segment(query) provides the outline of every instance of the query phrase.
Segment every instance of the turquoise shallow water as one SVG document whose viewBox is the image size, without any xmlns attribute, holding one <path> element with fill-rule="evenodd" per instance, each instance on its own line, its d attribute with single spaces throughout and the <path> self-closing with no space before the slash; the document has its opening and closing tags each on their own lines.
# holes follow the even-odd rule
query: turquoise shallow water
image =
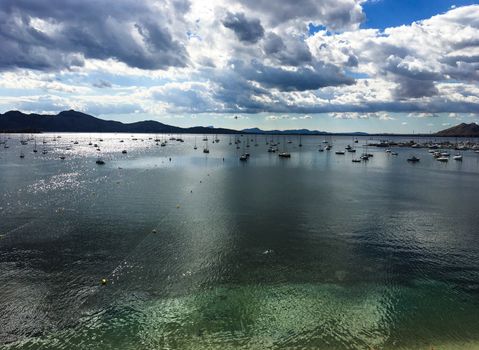
<svg viewBox="0 0 479 350">
<path fill-rule="evenodd" d="M 220 136 L 221 143 L 210 145 L 210 155 L 201 153 L 201 136 L 197 138 L 199 149 L 193 150 L 194 136 L 183 136 L 185 143 L 170 141 L 166 147 L 159 147 L 145 134 L 134 141 L 130 135 L 66 135 L 54 142 L 51 135 L 46 135 L 48 154 L 43 154 L 40 136 L 37 155 L 32 152 L 32 143 L 22 147 L 15 135 L 8 142 L 10 149 L 0 149 L 0 349 L 430 349 L 479 349 L 479 227 L 477 194 L 479 189 L 479 155 L 466 151 L 462 162 L 437 163 L 425 150 L 414 151 L 422 160 L 416 165 L 405 162 L 413 151 L 399 148 L 397 158 L 386 154 L 383 149 L 368 148 L 375 155 L 368 163 L 352 164 L 350 153 L 343 156 L 318 151 L 322 137 L 303 137 L 303 147 L 299 149 L 296 137 L 287 146 L 293 157 L 284 160 L 268 152 L 263 136 L 251 142 L 249 162 L 239 162 L 240 150 L 228 144 L 229 136 Z M 351 142 L 351 138 L 334 138 L 336 151 Z M 101 153 L 87 145 L 90 138 L 100 145 Z M 106 162 L 104 166 L 94 164 L 99 152 Z M 108 285 L 100 286 L 100 278 L 108 278 Z M 18 158 L 23 149 L 26 158 Z"/>
</svg>

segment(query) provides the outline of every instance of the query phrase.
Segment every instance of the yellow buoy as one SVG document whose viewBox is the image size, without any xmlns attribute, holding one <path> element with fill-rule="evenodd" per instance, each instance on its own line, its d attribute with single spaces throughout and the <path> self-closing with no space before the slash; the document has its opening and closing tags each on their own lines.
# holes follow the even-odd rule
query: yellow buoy
<svg viewBox="0 0 479 350">
<path fill-rule="evenodd" d="M 106 281 L 108 280 L 104 278 L 102 279 L 101 280 L 101 285 L 106 285 L 108 281 Z"/>
<path fill-rule="evenodd" d="M 154 229 L 153 228 L 152 233 L 157 233 L 156 229 Z"/>
</svg>

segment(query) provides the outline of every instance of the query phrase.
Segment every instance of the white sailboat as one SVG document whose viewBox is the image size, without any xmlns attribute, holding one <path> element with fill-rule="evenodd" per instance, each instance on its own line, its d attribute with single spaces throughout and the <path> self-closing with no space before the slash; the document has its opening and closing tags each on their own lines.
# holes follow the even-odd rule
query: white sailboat
<svg viewBox="0 0 479 350">
<path fill-rule="evenodd" d="M 287 151 L 285 139 L 285 137 L 283 137 L 283 151 L 278 154 L 279 157 L 284 158 L 290 158 L 291 156 L 292 155 L 288 152 Z"/>
<path fill-rule="evenodd" d="M 207 154 L 210 153 L 208 146 L 208 141 L 206 137 L 205 145 L 203 151 L 203 153 Z"/>
</svg>

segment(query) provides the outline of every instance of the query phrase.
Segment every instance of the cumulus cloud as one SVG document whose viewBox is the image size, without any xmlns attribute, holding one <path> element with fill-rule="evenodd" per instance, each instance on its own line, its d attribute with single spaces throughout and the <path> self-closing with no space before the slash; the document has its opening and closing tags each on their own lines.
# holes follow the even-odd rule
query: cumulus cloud
<svg viewBox="0 0 479 350">
<path fill-rule="evenodd" d="M 234 13 L 228 12 L 225 18 L 222 23 L 227 28 L 232 29 L 240 41 L 250 43 L 255 43 L 259 41 L 264 35 L 264 29 L 258 19 L 247 19 L 243 13 Z"/>
<path fill-rule="evenodd" d="M 425 20 L 383 30 L 359 28 L 365 17 L 362 6 L 364 0 L 301 0 L 297 1 L 279 0 L 273 5 L 267 0 L 214 0 L 207 2 L 192 0 L 83 0 L 46 1 L 20 0 L 2 0 L 0 4 L 0 89 L 25 91 L 24 98 L 10 99 L 8 106 L 40 110 L 75 107 L 103 112 L 110 108 L 133 113 L 140 110 L 155 114 L 168 113 L 272 113 L 279 115 L 291 113 L 333 113 L 332 118 L 388 120 L 394 118 L 386 112 L 414 113 L 415 118 L 441 113 L 455 115 L 478 114 L 479 108 L 479 5 L 459 7 Z M 312 35 L 307 28 L 310 24 L 322 29 Z M 27 96 L 43 96 L 36 99 Z"/>
<path fill-rule="evenodd" d="M 130 66 L 145 69 L 165 69 L 172 66 L 186 66 L 188 59 L 188 55 L 183 44 L 173 36 L 173 32 L 169 26 L 181 20 L 171 20 L 182 16 L 188 8 L 186 0 L 163 0 L 158 4 L 146 1 L 125 0 L 105 1 L 83 0 L 46 1 L 41 3 L 29 0 L 3 0 L 0 4 L 0 44 L 3 53 L 0 57 L 0 69 L 23 68 L 46 70 L 68 69 L 83 66 L 85 59 L 91 58 L 103 60 L 113 58 Z"/>
<path fill-rule="evenodd" d="M 217 108 L 216 103 L 212 98 L 210 92 L 210 88 L 208 84 L 192 83 L 171 83 L 161 87 L 150 89 L 151 98 L 164 104 L 165 111 L 178 112 L 178 111 L 191 113 L 202 112 L 214 112 Z"/>
<path fill-rule="evenodd" d="M 468 103 L 467 109 L 476 109 L 478 100 L 464 90 L 472 89 L 477 93 L 478 69 L 477 58 L 479 46 L 479 27 L 477 18 L 479 14 L 479 6 L 475 5 L 454 9 L 444 14 L 438 15 L 426 20 L 408 25 L 381 30 L 367 29 L 330 35 L 324 31 L 320 31 L 308 40 L 314 56 L 321 57 L 327 62 L 345 66 L 350 54 L 357 58 L 358 65 L 355 70 L 377 80 L 391 83 L 389 100 L 391 109 L 404 111 L 413 106 L 413 110 L 448 111 L 457 111 L 464 108 L 457 101 Z"/>
<path fill-rule="evenodd" d="M 266 66 L 254 60 L 247 64 L 240 62 L 235 62 L 235 70 L 247 79 L 253 81 L 260 83 L 264 86 L 272 88 L 276 88 L 283 91 L 296 91 L 315 90 L 327 86 L 350 85 L 354 83 L 353 79 L 344 75 L 338 67 L 328 64 L 317 64 L 314 66 L 297 68 L 292 70 L 279 67 Z"/>
<path fill-rule="evenodd" d="M 263 49 L 266 56 L 270 59 L 276 59 L 278 63 L 290 66 L 298 66 L 312 61 L 312 56 L 308 46 L 304 41 L 297 37 L 283 39 L 275 33 L 268 33 L 268 34 L 264 42 Z"/>
<path fill-rule="evenodd" d="M 304 22 L 314 20 L 318 25 L 322 25 L 334 31 L 348 29 L 357 29 L 359 25 L 365 18 L 361 5 L 362 0 L 325 0 L 321 1 L 311 0 L 297 0 L 293 2 L 288 0 L 277 0 L 272 7 L 271 1 L 265 0 L 239 0 L 240 3 L 249 9 L 256 12 L 262 13 L 268 21 L 270 25 L 275 26 L 289 22 L 296 21 Z"/>
</svg>

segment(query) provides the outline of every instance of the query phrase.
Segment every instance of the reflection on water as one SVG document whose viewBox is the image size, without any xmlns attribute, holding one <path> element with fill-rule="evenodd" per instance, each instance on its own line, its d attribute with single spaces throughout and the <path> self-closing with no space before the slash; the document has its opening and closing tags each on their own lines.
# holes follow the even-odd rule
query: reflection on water
<svg viewBox="0 0 479 350">
<path fill-rule="evenodd" d="M 229 136 L 220 136 L 221 142 L 209 145 L 211 154 L 203 155 L 201 137 L 197 137 L 198 150 L 193 150 L 194 136 L 184 136 L 185 143 L 170 141 L 166 147 L 156 146 L 155 135 L 107 135 L 64 134 L 53 142 L 53 135 L 37 137 L 38 153 L 32 153 L 33 141 L 23 147 L 16 136 L 11 136 L 9 149 L 0 148 L 0 349 L 155 349 L 427 349 L 433 348 L 470 349 L 479 348 L 479 244 L 476 194 L 478 189 L 479 155 L 466 151 L 462 162 L 437 163 L 425 150 L 414 150 L 422 162 L 408 165 L 411 149 L 397 149 L 399 156 L 387 155 L 383 149 L 368 149 L 374 156 L 368 163 L 351 163 L 352 154 L 334 155 L 334 149 L 343 149 L 352 139 L 335 137 L 333 152 L 318 152 L 322 137 L 303 137 L 300 149 L 295 138 L 286 146 L 293 157 L 284 160 L 268 150 L 263 135 L 247 149 L 252 157 L 245 163 L 238 161 L 243 149 L 229 144 Z M 103 167 L 94 164 L 98 155 L 107 162 Z M 106 287 L 98 283 L 103 277 L 109 279 Z M 88 145 L 90 138 L 101 150 Z M 358 153 L 365 140 L 359 140 Z M 25 159 L 18 158 L 23 149 Z"/>
</svg>

